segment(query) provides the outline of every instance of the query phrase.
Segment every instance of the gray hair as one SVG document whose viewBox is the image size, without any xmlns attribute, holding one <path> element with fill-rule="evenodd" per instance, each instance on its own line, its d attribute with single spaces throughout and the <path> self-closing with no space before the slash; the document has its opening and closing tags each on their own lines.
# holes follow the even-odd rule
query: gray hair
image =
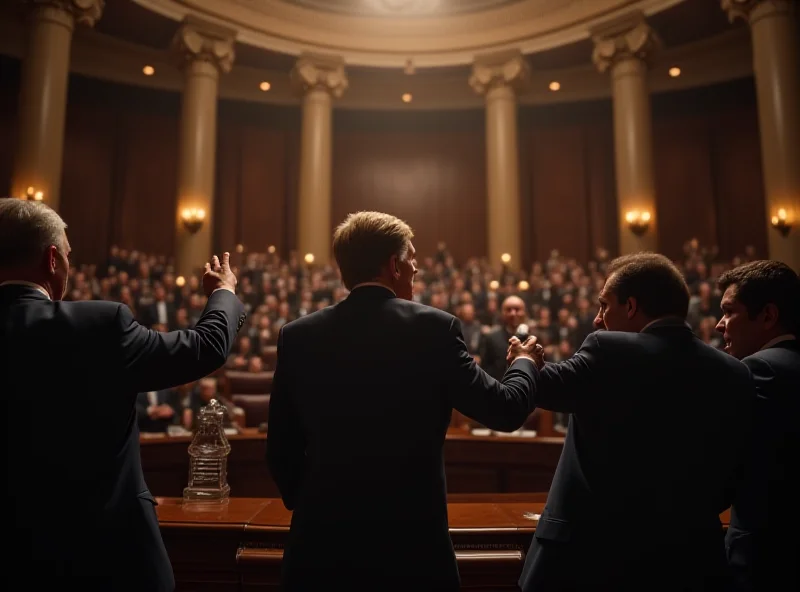
<svg viewBox="0 0 800 592">
<path fill-rule="evenodd" d="M 0 268 L 12 268 L 36 265 L 47 248 L 53 245 L 60 251 L 63 247 L 63 235 L 67 225 L 55 211 L 43 203 L 13 198 L 0 198 Z"/>
</svg>

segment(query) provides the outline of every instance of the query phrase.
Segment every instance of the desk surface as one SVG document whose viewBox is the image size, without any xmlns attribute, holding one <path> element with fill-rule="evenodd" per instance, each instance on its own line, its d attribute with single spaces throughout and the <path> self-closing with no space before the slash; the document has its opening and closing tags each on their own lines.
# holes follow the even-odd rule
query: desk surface
<svg viewBox="0 0 800 592">
<path fill-rule="evenodd" d="M 280 499 L 270 498 L 230 498 L 228 503 L 221 506 L 184 504 L 183 499 L 158 497 L 157 513 L 162 530 L 192 528 L 253 531 L 288 530 L 292 513 L 285 509 Z M 448 504 L 450 530 L 455 532 L 491 529 L 532 533 L 544 506 L 541 495 L 531 495 L 529 501 L 524 501 L 522 496 L 512 495 L 505 498 L 501 495 L 487 495 L 481 502 L 479 496 L 464 496 L 475 501 L 460 501 L 457 495 Z"/>
</svg>

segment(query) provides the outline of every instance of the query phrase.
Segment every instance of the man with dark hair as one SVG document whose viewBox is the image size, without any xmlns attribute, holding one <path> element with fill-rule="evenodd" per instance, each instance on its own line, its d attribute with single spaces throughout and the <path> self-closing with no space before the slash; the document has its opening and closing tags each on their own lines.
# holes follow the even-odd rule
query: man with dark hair
<svg viewBox="0 0 800 592">
<path fill-rule="evenodd" d="M 266 461 L 286 507 L 294 511 L 282 565 L 283 590 L 322 590 L 342 587 L 351 590 L 407 591 L 416 589 L 444 591 L 459 590 L 458 568 L 448 528 L 443 445 L 453 409 L 495 430 L 514 431 L 528 418 L 536 364 L 519 342 L 510 352 L 510 366 L 499 382 L 480 369 L 469 354 L 458 319 L 448 313 L 411 301 L 416 265 L 410 226 L 393 216 L 378 212 L 360 212 L 349 216 L 334 232 L 333 250 L 349 295 L 344 301 L 284 325 L 278 337 L 278 357 L 270 403 Z"/>
<path fill-rule="evenodd" d="M 541 347 L 537 348 L 537 372 L 534 399 L 536 407 L 571 414 L 563 452 L 519 582 L 522 591 L 580 590 L 723 590 L 727 572 L 719 513 L 729 507 L 747 434 L 747 419 L 755 395 L 746 366 L 697 339 L 685 321 L 689 298 L 687 284 L 673 263 L 659 254 L 642 253 L 622 257 L 609 264 L 609 276 L 599 298 L 599 311 L 593 324 L 601 331 L 590 334 L 574 357 L 559 363 L 544 363 Z M 522 345 L 536 344 L 535 336 Z"/>
<path fill-rule="evenodd" d="M 723 334 L 726 351 L 742 361 L 751 371 L 757 390 L 754 443 L 745 482 L 734 499 L 730 526 L 726 538 L 727 553 L 737 590 L 800 590 L 800 574 L 797 561 L 800 551 L 797 537 L 787 533 L 787 515 L 793 510 L 798 488 L 797 468 L 800 464 L 800 344 L 797 338 L 800 303 L 800 282 L 796 273 L 785 264 L 775 261 L 753 261 L 725 273 L 718 280 L 719 288 L 724 292 L 721 304 L 723 315 L 716 328 Z"/>
</svg>

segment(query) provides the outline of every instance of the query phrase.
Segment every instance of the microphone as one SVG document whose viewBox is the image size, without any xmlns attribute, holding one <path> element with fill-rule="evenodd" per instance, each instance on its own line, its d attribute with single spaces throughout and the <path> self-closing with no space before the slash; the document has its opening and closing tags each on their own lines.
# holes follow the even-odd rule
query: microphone
<svg viewBox="0 0 800 592">
<path fill-rule="evenodd" d="M 518 326 L 516 330 L 516 337 L 523 343 L 530 337 L 529 326 L 524 323 Z"/>
</svg>

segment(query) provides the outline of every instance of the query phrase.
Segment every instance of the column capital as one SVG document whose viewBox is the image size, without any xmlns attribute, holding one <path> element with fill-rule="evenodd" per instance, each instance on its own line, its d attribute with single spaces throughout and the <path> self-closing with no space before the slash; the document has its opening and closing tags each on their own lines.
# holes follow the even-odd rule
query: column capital
<svg viewBox="0 0 800 592">
<path fill-rule="evenodd" d="M 348 88 L 349 84 L 345 69 L 344 61 L 341 57 L 307 53 L 303 53 L 298 59 L 290 74 L 290 82 L 296 93 L 303 95 L 312 90 L 324 90 L 336 98 L 340 98 Z"/>
<path fill-rule="evenodd" d="M 207 22 L 192 16 L 187 16 L 176 33 L 173 42 L 173 49 L 178 52 L 185 64 L 196 61 L 208 62 L 216 67 L 219 72 L 226 73 L 232 69 L 235 57 L 235 49 L 236 31 L 213 23 Z"/>
<path fill-rule="evenodd" d="M 513 50 L 478 56 L 474 60 L 472 72 L 469 78 L 469 84 L 475 92 L 482 95 L 487 93 L 490 89 L 498 87 L 508 87 L 515 91 L 520 92 L 526 89 L 530 81 L 531 70 L 527 61 L 519 50 Z"/>
<path fill-rule="evenodd" d="M 790 14 L 792 10 L 791 0 L 721 0 L 721 7 L 723 11 L 727 13 L 730 21 L 732 22 L 739 18 L 746 21 L 750 21 L 756 9 L 759 9 L 760 16 L 779 13 Z"/>
<path fill-rule="evenodd" d="M 44 8 L 48 8 L 55 9 L 68 14 L 79 24 L 91 27 L 101 18 L 105 4 L 105 0 L 24 0 L 26 5 L 33 10 Z"/>
<path fill-rule="evenodd" d="M 603 73 L 622 60 L 631 59 L 637 59 L 649 64 L 654 54 L 662 47 L 662 42 L 654 29 L 646 22 L 642 13 L 634 13 L 595 28 L 591 33 L 594 44 L 592 59 L 599 72 Z"/>
</svg>

